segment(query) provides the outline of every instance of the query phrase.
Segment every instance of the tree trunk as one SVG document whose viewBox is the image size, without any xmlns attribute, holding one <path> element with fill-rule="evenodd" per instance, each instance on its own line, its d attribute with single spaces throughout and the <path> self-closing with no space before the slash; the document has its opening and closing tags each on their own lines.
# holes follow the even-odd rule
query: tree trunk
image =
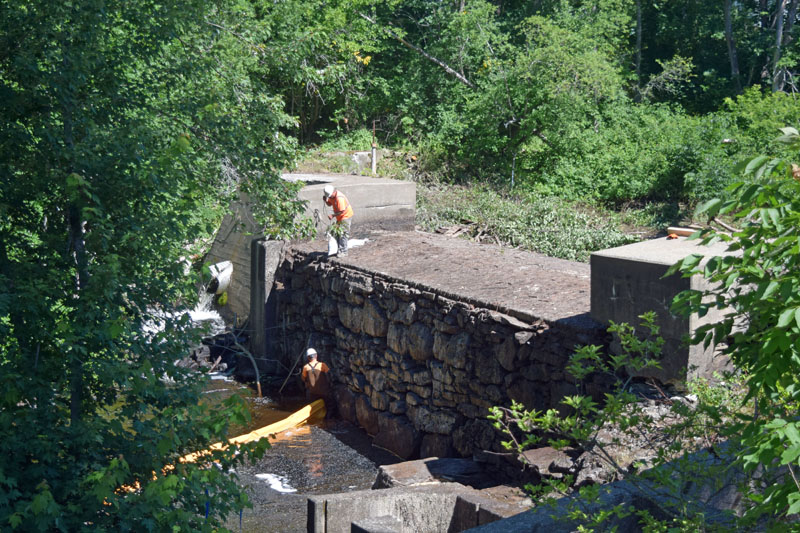
<svg viewBox="0 0 800 533">
<path fill-rule="evenodd" d="M 731 0 L 724 0 L 724 18 L 725 34 L 728 50 L 731 69 L 731 76 L 736 94 L 740 94 L 742 91 L 739 68 L 737 52 L 735 41 L 733 35 L 731 9 Z"/>
<path fill-rule="evenodd" d="M 61 44 L 62 54 L 62 70 L 61 74 L 62 92 L 59 97 L 64 139 L 63 169 L 66 180 L 75 170 L 74 118 L 75 98 L 72 82 L 71 41 L 68 35 Z M 67 206 L 68 244 L 71 251 L 75 269 L 75 285 L 74 289 L 77 303 L 76 307 L 80 307 L 82 294 L 88 282 L 88 259 L 86 253 L 80 207 L 71 200 Z M 69 404 L 71 425 L 75 428 L 81 419 L 82 411 L 83 376 L 83 364 L 80 353 L 73 351 L 69 364 L 70 372 L 70 397 Z"/>
<path fill-rule="evenodd" d="M 780 60 L 783 41 L 784 21 L 784 14 L 786 10 L 786 0 L 779 0 L 775 17 L 775 48 L 773 53 L 772 68 L 772 90 L 775 92 L 782 90 L 784 84 L 785 76 L 782 68 L 778 66 Z"/>
<path fill-rule="evenodd" d="M 637 84 L 640 88 L 642 83 L 641 76 L 641 68 L 642 46 L 642 17 L 641 0 L 636 0 L 636 40 L 635 63 Z"/>
</svg>

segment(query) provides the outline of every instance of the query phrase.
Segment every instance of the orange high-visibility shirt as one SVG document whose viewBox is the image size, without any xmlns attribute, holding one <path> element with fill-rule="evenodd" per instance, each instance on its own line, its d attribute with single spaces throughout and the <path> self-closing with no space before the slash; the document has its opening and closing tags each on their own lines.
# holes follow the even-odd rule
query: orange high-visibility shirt
<svg viewBox="0 0 800 533">
<path fill-rule="evenodd" d="M 325 201 L 328 205 L 333 207 L 334 215 L 338 222 L 353 216 L 353 210 L 348 199 L 344 194 L 337 190 Z"/>
<path fill-rule="evenodd" d="M 301 377 L 306 386 L 311 393 L 321 395 L 326 395 L 329 391 L 328 373 L 329 369 L 325 363 L 320 361 L 316 361 L 313 363 L 309 363 L 304 366 L 301 373 Z"/>
</svg>

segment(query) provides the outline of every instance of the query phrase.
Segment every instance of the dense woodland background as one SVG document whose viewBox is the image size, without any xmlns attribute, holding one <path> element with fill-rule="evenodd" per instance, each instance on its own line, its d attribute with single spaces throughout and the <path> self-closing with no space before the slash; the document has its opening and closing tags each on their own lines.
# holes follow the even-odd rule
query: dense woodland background
<svg viewBox="0 0 800 533">
<path fill-rule="evenodd" d="M 571 1 L 511 1 L 270 2 L 255 6 L 255 16 L 268 30 L 262 61 L 269 64 L 269 83 L 286 102 L 286 111 L 299 121 L 292 132 L 303 145 L 338 139 L 349 133 L 350 146 L 366 149 L 374 122 L 380 146 L 411 146 L 421 153 L 423 169 L 454 182 L 481 182 L 612 204 L 648 200 L 690 201 L 705 198 L 728 182 L 737 159 L 777 148 L 772 141 L 779 127 L 798 124 L 797 80 L 796 1 L 706 2 L 691 0 L 648 2 L 621 0 Z"/>
<path fill-rule="evenodd" d="M 748 398 L 757 400 L 761 419 L 745 424 L 754 453 L 743 459 L 753 469 L 776 462 L 796 468 L 800 439 L 796 417 L 800 323 L 797 185 L 786 160 L 763 158 L 748 167 L 750 185 L 724 190 L 736 178 L 735 164 L 762 153 L 779 158 L 797 154 L 796 130 L 784 130 L 786 143 L 775 142 L 778 128 L 797 127 L 798 0 L 540 0 L 489 1 L 357 0 L 73 0 L 0 0 L 0 335 L 0 529 L 26 531 L 212 531 L 248 504 L 246 496 L 226 469 L 245 459 L 232 448 L 191 464 L 177 458 L 227 437 L 228 426 L 246 416 L 241 401 L 217 408 L 199 405 L 203 378 L 176 365 L 200 335 L 182 311 L 193 305 L 203 276 L 202 255 L 220 217 L 239 190 L 249 194 L 265 234 L 279 238 L 308 234 L 294 185 L 278 179 L 305 152 L 369 148 L 374 127 L 379 145 L 408 154 L 424 193 L 420 211 L 424 224 L 493 215 L 491 232 L 506 242 L 573 259 L 628 238 L 607 220 L 623 208 L 661 202 L 684 209 L 714 194 L 733 199 L 704 204 L 706 214 L 740 217 L 745 262 L 715 262 L 723 283 L 741 282 L 759 288 L 731 302 L 744 314 L 757 307 L 759 319 L 731 350 L 742 372 L 753 371 Z M 780 517 L 800 513 L 800 486 L 786 476 L 755 507 L 763 514 Z M 762 342 L 771 357 L 760 358 Z M 264 453 L 265 442 L 249 451 Z"/>
</svg>

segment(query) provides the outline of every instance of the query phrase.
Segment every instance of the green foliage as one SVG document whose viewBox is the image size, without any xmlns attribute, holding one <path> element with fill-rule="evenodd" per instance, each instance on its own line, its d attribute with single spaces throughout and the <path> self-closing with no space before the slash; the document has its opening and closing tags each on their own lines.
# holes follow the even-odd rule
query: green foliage
<svg viewBox="0 0 800 533">
<path fill-rule="evenodd" d="M 372 140 L 372 134 L 371 130 L 364 128 L 352 130 L 344 134 L 338 135 L 324 142 L 319 146 L 318 150 L 322 152 L 351 151 L 367 151 L 371 150 Z"/>
<path fill-rule="evenodd" d="M 707 230 L 698 235 L 703 243 L 723 240 L 727 245 L 726 255 L 703 258 L 698 255 L 689 256 L 673 267 L 672 271 L 704 275 L 712 284 L 707 291 L 686 291 L 675 302 L 676 310 L 704 315 L 715 308 L 723 315 L 714 323 L 698 328 L 693 342 L 706 344 L 712 341 L 723 346 L 725 352 L 746 377 L 747 399 L 754 404 L 756 416 L 741 416 L 729 433 L 739 436 L 745 449 L 740 458 L 748 472 L 763 468 L 769 475 L 778 464 L 790 473 L 773 477 L 766 475 L 753 498 L 753 505 L 745 518 L 752 523 L 765 517 L 792 517 L 800 511 L 800 488 L 795 480 L 800 454 L 800 434 L 796 414 L 800 391 L 797 380 L 800 351 L 800 250 L 800 173 L 788 160 L 762 156 L 744 162 L 740 167 L 749 181 L 740 181 L 729 186 L 725 199 L 713 199 L 698 207 L 698 215 L 710 217 L 726 215 L 741 229 L 730 234 Z M 795 128 L 784 128 L 780 140 L 797 156 L 800 136 Z"/>
<path fill-rule="evenodd" d="M 664 342 L 655 323 L 655 313 L 641 315 L 642 322 L 638 330 L 646 333 L 644 338 L 638 337 L 630 324 L 613 324 L 609 329 L 619 340 L 621 351 L 618 355 L 603 353 L 599 346 L 582 346 L 571 356 L 567 369 L 579 385 L 605 374 L 610 387 L 602 399 L 579 394 L 562 398 L 563 409 L 529 410 L 514 401 L 510 407 L 493 407 L 489 419 L 509 440 L 503 443 L 507 449 L 520 452 L 532 447 L 551 446 L 556 449 L 578 448 L 639 490 L 650 505 L 612 504 L 605 498 L 606 488 L 595 485 L 575 487 L 573 475 L 558 479 L 545 477 L 540 485 L 528 487 L 534 499 L 557 507 L 559 518 L 581 531 L 604 531 L 617 526 L 620 520 L 632 517 L 647 531 L 735 530 L 733 517 L 719 512 L 709 521 L 702 492 L 687 496 L 684 491 L 691 486 L 720 488 L 723 480 L 730 479 L 729 465 L 721 461 L 711 461 L 697 448 L 718 446 L 726 425 L 739 414 L 743 393 L 740 380 L 717 376 L 718 382 L 713 385 L 704 380 L 689 383 L 690 391 L 695 394 L 694 404 L 662 399 L 669 407 L 666 415 L 657 417 L 646 406 L 655 402 L 641 399 L 631 388 L 631 372 L 657 366 Z M 635 464 L 625 446 L 639 445 L 646 459 Z M 560 501 L 555 498 L 577 493 L 577 498 Z M 724 446 L 714 453 L 731 455 Z"/>
<path fill-rule="evenodd" d="M 758 88 L 751 88 L 734 99 L 726 99 L 724 110 L 703 117 L 697 120 L 691 149 L 697 162 L 693 170 L 686 175 L 686 194 L 694 200 L 704 200 L 717 196 L 736 179 L 735 165 L 738 160 L 749 158 L 768 151 L 784 157 L 789 155 L 788 148 L 772 139 L 774 130 L 788 126 L 800 127 L 800 111 L 794 98 L 784 93 L 766 93 Z"/>
<path fill-rule="evenodd" d="M 592 251 L 633 242 L 635 238 L 624 234 L 614 222 L 613 217 L 603 216 L 577 204 L 571 204 L 552 196 L 545 196 L 533 193 L 518 196 L 506 197 L 489 188 L 417 184 L 417 224 L 429 231 L 435 231 L 438 227 L 462 224 L 471 224 L 473 228 L 472 237 L 480 232 L 495 241 L 552 256 L 566 259 L 586 261 Z"/>
<path fill-rule="evenodd" d="M 196 278 L 184 274 L 186 252 L 216 229 L 214 225 L 239 189 L 264 202 L 259 219 L 270 234 L 292 233 L 300 205 L 291 201 L 296 190 L 278 179 L 277 170 L 291 162 L 296 142 L 280 132 L 295 124 L 263 83 L 263 66 L 249 44 L 223 27 L 246 31 L 253 14 L 248 2 L 213 2 L 0 2 L 0 117 L 0 233 L 0 434 L 0 529 L 35 531 L 157 531 L 218 529 L 226 515 L 248 504 L 228 469 L 248 457 L 232 448 L 190 464 L 178 463 L 178 457 L 226 438 L 228 425 L 246 415 L 233 402 L 218 410 L 199 406 L 203 378 L 175 365 L 199 336 L 181 310 L 194 303 Z M 265 443 L 240 449 L 258 453 Z"/>
</svg>

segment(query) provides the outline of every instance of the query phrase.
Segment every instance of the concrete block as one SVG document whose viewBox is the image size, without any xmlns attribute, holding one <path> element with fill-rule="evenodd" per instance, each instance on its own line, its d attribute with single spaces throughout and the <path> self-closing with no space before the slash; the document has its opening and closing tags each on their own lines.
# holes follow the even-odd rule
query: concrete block
<svg viewBox="0 0 800 533">
<path fill-rule="evenodd" d="M 250 300 L 248 307 L 252 333 L 250 339 L 250 350 L 257 357 L 264 357 L 274 349 L 272 340 L 268 338 L 268 328 L 273 328 L 277 325 L 276 310 L 276 296 L 273 289 L 275 273 L 279 263 L 282 258 L 285 242 L 260 239 L 251 239 Z"/>
<path fill-rule="evenodd" d="M 681 291 L 689 289 L 703 290 L 707 288 L 706 281 L 701 275 L 683 279 L 680 275 L 664 276 L 669 267 L 690 254 L 697 253 L 708 257 L 725 254 L 725 245 L 721 243 L 707 247 L 701 246 L 696 242 L 680 238 L 671 240 L 661 239 L 651 240 L 596 252 L 591 255 L 591 318 L 607 325 L 610 320 L 638 325 L 640 321 L 638 316 L 648 311 L 654 311 L 665 342 L 661 361 L 662 369 L 644 369 L 639 375 L 658 379 L 663 382 L 681 381 L 688 373 L 688 377 L 711 377 L 714 371 L 725 368 L 728 362 L 720 357 L 716 357 L 712 346 L 705 350 L 700 346 L 690 346 L 684 341 L 701 325 L 714 322 L 719 319 L 720 312 L 712 312 L 702 318 L 695 315 L 687 318 L 674 315 L 670 310 L 673 299 Z"/>
<path fill-rule="evenodd" d="M 356 521 L 351 524 L 351 533 L 402 533 L 402 523 L 397 519 L 391 516 L 385 515 Z"/>
<path fill-rule="evenodd" d="M 324 204 L 322 196 L 324 186 L 330 184 L 345 194 L 353 207 L 355 213 L 352 221 L 351 232 L 355 234 L 375 230 L 397 231 L 402 230 L 413 230 L 415 222 L 416 187 L 413 182 L 381 178 L 327 174 L 285 174 L 283 178 L 294 181 L 301 180 L 307 184 L 298 194 L 298 198 L 307 202 L 306 215 L 314 218 L 315 210 L 319 215 L 318 235 L 322 235 L 328 223 L 326 213 L 332 213 L 332 209 Z"/>
</svg>

